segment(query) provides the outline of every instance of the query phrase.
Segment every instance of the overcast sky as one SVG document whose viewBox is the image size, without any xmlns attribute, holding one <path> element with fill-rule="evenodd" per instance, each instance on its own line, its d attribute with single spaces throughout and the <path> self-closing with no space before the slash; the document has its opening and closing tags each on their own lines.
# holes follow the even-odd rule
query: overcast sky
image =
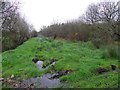
<svg viewBox="0 0 120 90">
<path fill-rule="evenodd" d="M 21 11 L 22 15 L 26 17 L 27 21 L 32 24 L 33 24 L 36 30 L 39 31 L 42 26 L 45 25 L 45 26 L 49 25 L 53 23 L 53 21 L 64 22 L 67 20 L 77 19 L 78 17 L 84 13 L 87 8 L 89 4 L 98 2 L 99 1 L 101 0 L 19 0 L 19 1 L 21 4 Z"/>
</svg>

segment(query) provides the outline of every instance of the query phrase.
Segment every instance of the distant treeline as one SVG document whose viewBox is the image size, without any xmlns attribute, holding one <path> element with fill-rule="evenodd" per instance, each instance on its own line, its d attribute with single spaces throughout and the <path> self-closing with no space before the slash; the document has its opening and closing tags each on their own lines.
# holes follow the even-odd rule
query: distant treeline
<svg viewBox="0 0 120 90">
<path fill-rule="evenodd" d="M 55 38 L 61 38 L 74 41 L 92 41 L 97 48 L 98 48 L 102 45 L 104 45 L 112 43 L 115 41 L 120 41 L 120 33 L 117 31 L 120 30 L 118 26 L 118 24 L 119 23 L 115 22 L 112 24 L 116 25 L 114 29 L 113 26 L 107 26 L 110 24 L 106 23 L 90 24 L 88 24 L 80 22 L 67 22 L 69 23 L 59 24 L 55 24 L 42 29 L 39 33 L 45 36 Z M 109 31 L 109 29 L 111 30 L 113 31 Z"/>
<path fill-rule="evenodd" d="M 32 25 L 30 25 L 26 22 L 24 18 L 21 17 L 18 11 L 18 6 L 19 4 L 15 2 L 14 3 L 8 2 L 1 2 L 0 0 L 0 17 L 2 25 L 0 28 L 2 32 L 2 36 L 0 36 L 0 39 L 3 39 L 1 40 L 2 42 L 2 51 L 10 50 L 11 49 L 15 48 L 19 45 L 23 43 L 25 41 L 32 37 L 37 36 L 37 32 L 35 30 Z"/>
<path fill-rule="evenodd" d="M 43 27 L 39 33 L 44 35 L 44 36 L 56 38 L 62 38 L 70 40 L 87 41 L 92 41 L 97 48 L 101 47 L 101 46 L 110 44 L 114 42 L 115 41 L 120 41 L 120 27 L 119 13 L 119 6 L 120 2 L 113 2 L 107 1 L 109 2 L 102 2 L 95 4 L 90 4 L 88 8 L 84 15 L 81 16 L 77 19 L 73 21 L 65 22 L 67 23 L 62 23 L 62 24 L 57 22 L 52 25 L 46 27 L 46 26 Z"/>
</svg>

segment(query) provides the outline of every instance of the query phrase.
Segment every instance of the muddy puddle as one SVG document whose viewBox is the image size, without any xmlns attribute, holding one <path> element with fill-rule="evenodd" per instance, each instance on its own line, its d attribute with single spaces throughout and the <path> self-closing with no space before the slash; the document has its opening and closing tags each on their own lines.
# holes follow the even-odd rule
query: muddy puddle
<svg viewBox="0 0 120 90">
<path fill-rule="evenodd" d="M 50 74 L 46 74 L 42 76 L 41 77 L 31 78 L 27 80 L 22 81 L 20 85 L 19 86 L 19 87 L 28 88 L 29 87 L 30 88 L 34 87 L 32 88 L 53 88 L 60 87 L 61 84 L 59 79 L 49 79 L 53 76 Z"/>
<path fill-rule="evenodd" d="M 69 70 L 66 70 L 62 71 L 56 72 L 52 74 L 47 73 L 49 74 L 42 75 L 41 77 L 32 78 L 25 80 L 22 81 L 18 87 L 19 88 L 51 88 L 64 87 L 64 88 L 68 86 L 67 84 L 61 82 L 59 78 L 64 75 L 68 74 L 68 73 L 72 71 Z M 46 67 L 43 67 L 43 63 L 45 62 L 39 60 L 35 62 L 35 63 L 40 71 L 47 69 L 49 66 L 54 65 L 55 65 L 55 63 L 57 62 L 53 61 Z"/>
<path fill-rule="evenodd" d="M 4 79 L 2 80 L 1 78 L 1 80 L 5 85 L 5 83 L 12 86 L 12 87 L 17 88 L 29 88 L 27 89 L 34 88 L 68 88 L 71 86 L 66 82 L 60 81 L 60 77 L 68 74 L 72 72 L 72 70 L 63 70 L 61 71 L 57 71 L 51 74 L 48 73 L 43 75 L 39 77 L 34 77 L 29 79 L 23 80 L 19 82 L 17 82 L 13 79 L 14 77 L 15 76 L 10 76 L 12 77 L 8 79 Z M 40 71 L 43 70 L 44 70 L 50 66 L 51 65 L 55 65 L 55 61 L 53 61 L 45 68 L 43 68 L 43 61 L 38 61 L 35 63 Z"/>
</svg>

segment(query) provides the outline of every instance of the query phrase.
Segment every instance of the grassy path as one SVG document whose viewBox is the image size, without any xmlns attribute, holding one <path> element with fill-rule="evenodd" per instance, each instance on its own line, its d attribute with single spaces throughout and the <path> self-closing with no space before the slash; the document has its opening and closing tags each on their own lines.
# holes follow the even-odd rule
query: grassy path
<svg viewBox="0 0 120 90">
<path fill-rule="evenodd" d="M 110 87 L 111 88 L 118 87 L 118 74 L 120 74 L 116 71 L 113 72 L 111 69 L 111 65 L 113 64 L 117 66 L 117 70 L 118 68 L 118 61 L 117 59 L 107 58 L 103 58 L 103 51 L 99 49 L 94 48 L 94 46 L 90 43 L 92 42 L 73 42 L 62 40 L 52 40 L 44 38 L 40 39 L 41 38 L 33 38 L 27 41 L 22 45 L 13 50 L 7 51 L 3 53 L 2 54 L 2 61 L 3 69 L 2 67 L 3 74 L 3 78 L 10 78 L 13 74 L 14 76 L 14 80 L 19 81 L 25 79 L 27 79 L 33 77 L 40 76 L 45 73 L 50 73 L 54 72 L 55 71 L 66 70 L 73 70 L 74 72 L 64 76 L 60 77 L 61 81 L 65 81 L 69 83 L 72 86 L 70 87 L 90 88 L 94 88 L 92 87 L 99 88 L 106 88 Z M 47 65 L 50 61 L 52 59 L 57 59 L 57 61 L 54 68 L 54 70 L 53 72 L 53 68 L 51 67 L 44 71 L 39 71 L 36 65 L 32 61 L 33 57 L 34 59 L 36 57 L 40 58 L 39 59 L 44 61 L 44 65 Z M 110 71 L 102 74 L 98 74 L 96 70 L 98 67 L 102 67 L 107 69 Z"/>
</svg>

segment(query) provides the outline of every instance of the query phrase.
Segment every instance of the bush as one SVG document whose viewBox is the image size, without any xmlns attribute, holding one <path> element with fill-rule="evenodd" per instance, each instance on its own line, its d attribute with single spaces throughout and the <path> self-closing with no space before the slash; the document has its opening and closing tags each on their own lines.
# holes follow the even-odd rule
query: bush
<svg viewBox="0 0 120 90">
<path fill-rule="evenodd" d="M 57 38 L 61 38 L 69 40 L 73 40 L 74 42 L 74 40 L 81 41 L 88 41 L 91 30 L 91 25 L 79 22 L 66 22 L 68 23 L 60 24 L 54 24 L 49 26 L 42 29 L 41 30 L 39 33 L 43 35 L 48 37 L 52 37 L 56 36 Z"/>
</svg>

